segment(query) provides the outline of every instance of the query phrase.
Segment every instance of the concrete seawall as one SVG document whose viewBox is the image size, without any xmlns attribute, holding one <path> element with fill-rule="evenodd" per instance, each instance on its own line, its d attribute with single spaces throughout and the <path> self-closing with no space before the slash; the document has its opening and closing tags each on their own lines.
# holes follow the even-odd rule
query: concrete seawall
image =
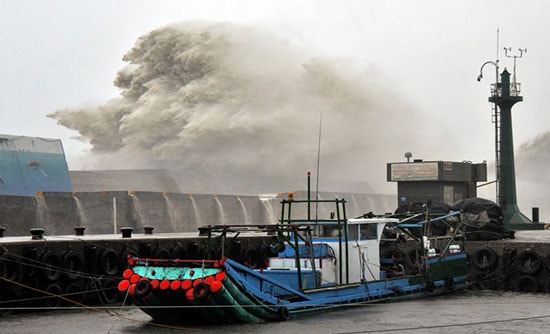
<svg viewBox="0 0 550 334">
<path fill-rule="evenodd" d="M 84 192 L 80 193 L 52 192 L 40 193 L 36 196 L 0 196 L 1 226 L 5 227 L 4 236 L 28 236 L 30 228 L 37 227 L 45 228 L 45 235 L 72 235 L 76 226 L 86 227 L 86 234 L 98 234 L 119 233 L 120 227 L 126 226 L 131 227 L 136 231 L 142 231 L 143 227 L 150 226 L 157 232 L 195 232 L 199 226 L 225 224 L 265 224 L 276 223 L 280 216 L 280 201 L 287 194 L 277 194 L 253 196 L 198 194 L 134 191 L 111 191 L 107 192 Z M 396 198 L 392 195 L 381 195 L 322 192 L 318 195 L 324 199 L 345 198 L 347 202 L 348 219 L 371 211 L 378 214 L 395 211 Z M 332 208 L 311 208 L 311 214 L 321 217 L 329 217 Z M 303 191 L 295 191 L 295 199 L 306 199 L 307 193 Z M 304 217 L 308 214 L 303 212 Z"/>
</svg>

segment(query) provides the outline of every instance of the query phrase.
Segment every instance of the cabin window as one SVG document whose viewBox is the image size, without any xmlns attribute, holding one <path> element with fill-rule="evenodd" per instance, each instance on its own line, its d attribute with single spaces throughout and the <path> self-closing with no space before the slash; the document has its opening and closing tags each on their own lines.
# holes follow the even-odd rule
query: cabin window
<svg viewBox="0 0 550 334">
<path fill-rule="evenodd" d="M 377 224 L 362 224 L 364 225 L 360 225 L 360 236 L 361 236 L 360 240 L 377 239 L 378 236 L 377 231 Z"/>
<path fill-rule="evenodd" d="M 358 240 L 359 232 L 359 225 L 348 225 L 348 240 Z"/>
<path fill-rule="evenodd" d="M 338 238 L 339 233 L 338 232 L 338 226 L 336 225 L 332 226 L 323 226 L 320 232 L 321 232 L 320 235 L 321 237 L 334 238 Z M 344 236 L 342 232 L 342 237 Z"/>
</svg>

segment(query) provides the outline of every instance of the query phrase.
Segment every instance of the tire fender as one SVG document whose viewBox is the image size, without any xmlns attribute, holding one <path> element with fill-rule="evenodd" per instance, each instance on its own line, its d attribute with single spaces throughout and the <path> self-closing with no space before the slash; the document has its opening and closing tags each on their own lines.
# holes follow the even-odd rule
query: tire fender
<svg viewBox="0 0 550 334">
<path fill-rule="evenodd" d="M 522 252 L 517 256 L 516 261 L 516 266 L 518 270 L 521 274 L 529 275 L 533 275 L 537 273 L 541 269 L 542 265 L 542 259 L 538 253 L 531 250 L 527 250 Z"/>
<path fill-rule="evenodd" d="M 279 319 L 285 321 L 289 319 L 290 317 L 290 313 L 287 307 L 285 306 L 281 306 L 277 309 L 277 313 L 279 317 Z"/>
<path fill-rule="evenodd" d="M 144 280 L 139 280 L 136 284 L 134 291 L 134 297 L 139 298 L 144 298 L 148 297 L 152 289 L 152 287 L 151 283 L 147 280 L 143 279 Z"/>
<path fill-rule="evenodd" d="M 498 256 L 495 250 L 491 248 L 488 247 L 477 250 L 473 255 L 472 258 L 473 265 L 478 269 L 484 271 L 491 271 L 495 269 L 498 260 Z"/>
<path fill-rule="evenodd" d="M 119 256 L 114 250 L 110 249 L 105 249 L 101 254 L 99 259 L 98 268 L 101 274 L 105 274 L 110 276 L 114 276 L 118 274 L 120 269 Z"/>
<path fill-rule="evenodd" d="M 522 275 L 517 279 L 514 286 L 515 290 L 515 291 L 522 292 L 532 293 L 540 291 L 539 290 L 539 284 L 537 280 L 533 276 L 529 275 Z"/>
<path fill-rule="evenodd" d="M 61 266 L 61 261 L 58 255 L 52 252 L 47 251 L 39 258 L 42 263 L 44 276 L 51 281 L 56 281 L 60 278 L 61 274 L 60 268 Z"/>
<path fill-rule="evenodd" d="M 199 282 L 193 289 L 193 296 L 197 301 L 200 300 L 205 299 L 210 293 L 209 287 L 206 283 L 202 282 Z"/>
</svg>

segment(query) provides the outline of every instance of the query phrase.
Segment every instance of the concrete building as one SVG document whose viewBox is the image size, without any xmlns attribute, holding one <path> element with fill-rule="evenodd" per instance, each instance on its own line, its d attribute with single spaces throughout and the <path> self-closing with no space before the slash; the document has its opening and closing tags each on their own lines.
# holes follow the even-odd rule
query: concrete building
<svg viewBox="0 0 550 334">
<path fill-rule="evenodd" d="M 467 198 L 477 197 L 477 193 L 476 182 L 487 182 L 487 166 L 485 162 L 477 164 L 469 162 L 429 161 L 415 160 L 411 162 L 387 163 L 387 181 L 392 182 L 397 182 L 397 189 L 398 206 L 411 203 L 426 203 L 429 198 L 435 203 L 448 204 L 450 205 L 459 200 Z"/>
</svg>

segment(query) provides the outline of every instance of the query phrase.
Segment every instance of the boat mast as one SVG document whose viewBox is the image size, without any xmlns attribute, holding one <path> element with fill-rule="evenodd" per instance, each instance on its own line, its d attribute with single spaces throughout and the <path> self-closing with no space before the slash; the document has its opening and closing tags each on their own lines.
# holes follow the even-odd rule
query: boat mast
<svg viewBox="0 0 550 334">
<path fill-rule="evenodd" d="M 318 200 L 319 184 L 320 163 L 321 145 L 322 123 L 322 119 L 323 113 L 321 110 L 319 123 L 318 142 L 317 158 L 316 171 L 316 190 L 315 199 Z M 315 215 L 315 219 L 317 222 L 318 218 L 318 202 L 316 202 Z M 308 206 L 308 220 L 310 219 L 309 215 L 310 209 Z M 308 193 L 309 195 L 309 190 Z"/>
</svg>

